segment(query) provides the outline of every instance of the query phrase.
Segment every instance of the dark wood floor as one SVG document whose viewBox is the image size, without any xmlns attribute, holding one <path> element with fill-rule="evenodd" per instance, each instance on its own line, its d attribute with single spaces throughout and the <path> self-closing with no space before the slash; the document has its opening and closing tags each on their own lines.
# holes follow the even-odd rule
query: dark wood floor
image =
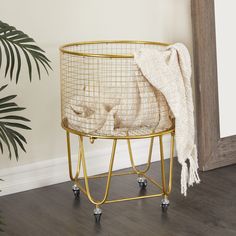
<svg viewBox="0 0 236 236">
<path fill-rule="evenodd" d="M 1 227 L 5 232 L 3 235 L 18 236 L 61 236 L 72 236 L 76 235 L 81 236 L 105 235 L 116 236 L 121 236 L 125 235 L 132 236 L 211 236 L 236 236 L 236 166 L 232 166 L 219 169 L 201 174 L 202 183 L 194 188 L 189 189 L 187 199 L 180 195 L 179 179 L 180 171 L 179 165 L 175 163 L 173 191 L 170 197 L 171 204 L 167 214 L 163 214 L 159 206 L 160 202 L 160 198 L 142 200 L 104 205 L 102 219 L 100 224 L 95 223 L 92 211 L 93 207 L 82 194 L 80 200 L 74 200 L 71 190 L 71 182 L 51 186 L 7 196 L 0 198 L 0 209 L 1 220 L 6 224 Z M 140 194 L 139 189 L 137 185 L 135 176 L 128 176 L 124 177 L 115 177 L 112 181 L 111 196 L 118 197 L 124 196 L 124 193 L 130 195 Z M 91 181 L 91 186 L 98 197 L 100 196 L 103 189 L 104 181 L 95 182 Z M 150 171 L 151 175 L 159 176 L 159 163 L 154 163 Z M 153 192 L 156 190 L 149 183 L 147 193 Z"/>
</svg>

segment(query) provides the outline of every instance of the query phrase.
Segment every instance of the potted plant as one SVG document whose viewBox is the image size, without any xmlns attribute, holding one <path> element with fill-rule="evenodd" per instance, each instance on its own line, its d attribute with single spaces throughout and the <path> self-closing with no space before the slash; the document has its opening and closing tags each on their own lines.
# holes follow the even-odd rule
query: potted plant
<svg viewBox="0 0 236 236">
<path fill-rule="evenodd" d="M 3 70 L 4 77 L 9 77 L 11 81 L 19 82 L 22 65 L 25 64 L 28 69 L 28 76 L 31 83 L 32 79 L 32 72 L 35 67 L 40 80 L 41 77 L 41 68 L 47 72 L 51 68 L 49 59 L 45 55 L 45 51 L 38 47 L 33 39 L 23 32 L 8 24 L 0 21 L 0 70 Z M 24 107 L 20 107 L 14 102 L 14 98 L 18 95 L 1 96 L 1 92 L 8 86 L 6 84 L 0 87 L 0 149 L 2 153 L 7 149 L 10 159 L 14 155 L 18 161 L 19 155 L 18 149 L 20 148 L 26 153 L 25 145 L 27 142 L 21 131 L 32 129 L 27 124 L 30 120 L 18 114 L 18 112 L 24 110 Z"/>
</svg>

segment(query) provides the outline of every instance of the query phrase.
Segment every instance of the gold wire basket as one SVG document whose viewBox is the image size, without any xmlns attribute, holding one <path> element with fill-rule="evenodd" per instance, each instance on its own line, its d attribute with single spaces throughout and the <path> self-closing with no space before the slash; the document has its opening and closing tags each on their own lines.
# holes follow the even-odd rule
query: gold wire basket
<svg viewBox="0 0 236 236">
<path fill-rule="evenodd" d="M 67 139 L 70 177 L 75 183 L 73 190 L 76 196 L 81 189 L 96 206 L 94 213 L 96 217 L 100 218 L 101 213 L 100 204 L 126 200 L 132 200 L 149 197 L 164 196 L 164 203 L 168 201 L 167 197 L 171 188 L 172 161 L 174 145 L 174 122 L 168 105 L 162 93 L 153 87 L 144 77 L 135 62 L 133 54 L 141 48 L 165 49 L 169 44 L 156 42 L 136 41 L 91 41 L 89 42 L 80 42 L 63 45 L 60 49 L 61 87 L 61 107 L 62 127 L 67 131 Z M 151 182 L 162 190 L 160 194 L 115 200 L 107 200 L 109 189 L 111 176 L 117 141 L 119 139 L 127 139 L 131 164 L 133 168 L 133 174 L 138 174 L 140 186 L 145 186 L 148 177 Z M 95 201 L 90 194 L 84 152 L 83 137 L 85 136 L 89 137 L 92 144 L 96 138 L 109 139 L 113 139 L 113 144 L 109 170 L 107 177 L 107 182 L 105 195 L 103 201 Z M 151 138 L 147 168 L 143 171 L 138 170 L 134 163 L 130 140 L 139 138 Z M 162 166 L 162 187 L 154 180 L 145 175 L 150 167 L 154 137 L 159 137 L 160 141 L 160 146 Z M 169 186 L 167 190 L 165 185 L 164 160 L 162 136 L 166 134 L 171 134 L 171 156 Z M 78 135 L 80 146 L 78 163 L 75 176 L 72 173 L 70 139 L 70 133 Z M 83 168 L 85 187 L 81 186 L 79 175 L 81 163 Z"/>
<path fill-rule="evenodd" d="M 162 48 L 167 46 L 164 44 L 149 42 L 113 41 L 101 41 L 99 42 L 84 42 L 64 45 L 61 49 L 61 75 L 62 121 L 64 126 L 75 131 L 92 136 L 141 136 L 159 132 L 168 129 L 172 126 L 170 115 L 169 108 L 164 97 L 158 90 L 154 89 L 144 77 L 135 63 L 132 54 L 140 48 Z"/>
</svg>

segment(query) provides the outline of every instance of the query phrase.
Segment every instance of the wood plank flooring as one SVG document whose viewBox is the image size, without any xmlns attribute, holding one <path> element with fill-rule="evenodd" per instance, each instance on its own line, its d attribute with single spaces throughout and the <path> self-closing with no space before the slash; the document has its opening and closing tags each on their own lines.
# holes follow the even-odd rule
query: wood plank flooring
<svg viewBox="0 0 236 236">
<path fill-rule="evenodd" d="M 149 199 L 103 205 L 103 213 L 100 225 L 95 223 L 93 213 L 93 207 L 82 193 L 79 200 L 74 200 L 71 189 L 72 183 L 68 182 L 25 192 L 6 196 L 0 198 L 0 211 L 1 221 L 5 224 L 0 227 L 5 231 L 2 235 L 17 236 L 89 236 L 97 235 L 112 236 L 215 236 L 236 236 L 236 165 L 222 168 L 212 171 L 201 173 L 201 184 L 189 189 L 187 199 L 180 194 L 180 166 L 175 160 L 174 173 L 173 190 L 169 200 L 171 204 L 167 214 L 163 214 L 160 208 L 160 198 Z M 145 192 L 140 193 L 136 180 L 136 176 L 126 176 L 122 177 L 115 177 L 112 181 L 111 192 L 110 196 L 116 198 L 129 195 L 130 196 L 134 195 L 145 194 Z M 102 197 L 105 180 L 98 180 L 96 181 L 91 181 L 91 187 L 95 196 Z M 150 175 L 160 178 L 160 162 L 152 163 L 150 171 Z M 146 193 L 154 193 L 156 189 L 149 182 Z"/>
</svg>

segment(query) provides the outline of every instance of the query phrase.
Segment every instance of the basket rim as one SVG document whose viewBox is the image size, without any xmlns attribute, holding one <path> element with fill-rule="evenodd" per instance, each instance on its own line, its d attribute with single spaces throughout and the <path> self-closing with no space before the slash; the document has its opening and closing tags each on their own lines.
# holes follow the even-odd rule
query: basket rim
<svg viewBox="0 0 236 236">
<path fill-rule="evenodd" d="M 121 136 L 123 135 L 117 136 L 113 135 L 113 136 L 99 134 L 85 133 L 68 127 L 63 121 L 62 119 L 61 123 L 61 127 L 67 132 L 72 133 L 76 135 L 87 137 L 91 139 L 115 139 L 119 140 L 134 139 L 144 139 L 149 138 L 156 137 L 175 132 L 175 120 L 173 117 L 171 127 L 162 131 L 150 133 L 149 134 L 131 135 Z"/>
<path fill-rule="evenodd" d="M 134 58 L 134 55 L 132 54 L 99 54 L 87 53 L 77 52 L 66 49 L 67 47 L 74 46 L 82 45 L 99 44 L 113 44 L 117 43 L 122 44 L 122 43 L 133 44 L 147 44 L 151 45 L 168 46 L 170 45 L 170 43 L 166 43 L 154 41 L 148 41 L 130 40 L 101 40 L 97 41 L 85 41 L 70 43 L 65 44 L 59 47 L 60 52 L 63 53 L 80 56 L 87 57 L 92 57 L 111 58 Z"/>
</svg>

